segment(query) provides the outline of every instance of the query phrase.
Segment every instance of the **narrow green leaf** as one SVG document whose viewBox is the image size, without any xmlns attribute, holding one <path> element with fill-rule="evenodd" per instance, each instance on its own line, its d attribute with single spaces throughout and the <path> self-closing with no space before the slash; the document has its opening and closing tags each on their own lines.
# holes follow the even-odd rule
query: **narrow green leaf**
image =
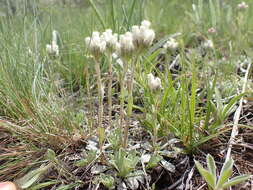
<svg viewBox="0 0 253 190">
<path fill-rule="evenodd" d="M 224 108 L 222 112 L 222 117 L 224 118 L 229 115 L 230 111 L 236 103 L 236 102 L 242 98 L 246 93 L 243 93 L 239 94 L 239 95 L 232 98 L 229 102 Z"/>
<path fill-rule="evenodd" d="M 92 1 L 94 0 L 88 0 L 90 4 L 95 12 L 95 14 L 96 14 L 98 19 L 103 27 L 103 29 L 106 29 L 106 26 L 102 16 L 96 6 L 94 2 Z"/>
<path fill-rule="evenodd" d="M 250 175 L 241 175 L 243 176 L 238 176 L 233 178 L 227 182 L 222 185 L 222 189 L 223 188 L 225 189 L 238 184 L 243 182 L 249 179 Z"/>
<path fill-rule="evenodd" d="M 128 24 L 127 22 L 128 29 L 130 27 L 132 19 L 132 14 L 133 16 L 135 6 L 137 1 L 135 0 L 133 0 L 132 3 L 129 15 L 128 20 Z"/>
</svg>

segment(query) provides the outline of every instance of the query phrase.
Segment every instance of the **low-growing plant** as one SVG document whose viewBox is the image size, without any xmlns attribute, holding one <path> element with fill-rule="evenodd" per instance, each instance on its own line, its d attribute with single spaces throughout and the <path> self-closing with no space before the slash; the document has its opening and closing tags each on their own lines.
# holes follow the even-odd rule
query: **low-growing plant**
<svg viewBox="0 0 253 190">
<path fill-rule="evenodd" d="M 119 151 L 115 152 L 115 154 L 110 156 L 110 161 L 109 161 L 114 168 L 118 171 L 118 175 L 123 178 L 127 177 L 129 175 L 134 171 L 136 166 L 139 161 L 139 157 L 137 156 L 135 152 L 131 151 L 132 152 L 127 153 L 124 149 L 120 148 Z"/>
<path fill-rule="evenodd" d="M 229 179 L 231 177 L 233 170 L 233 166 L 234 162 L 232 158 L 231 158 L 223 164 L 223 166 L 221 170 L 220 175 L 217 175 L 216 171 L 217 169 L 215 162 L 213 158 L 209 153 L 206 158 L 206 162 L 208 167 L 208 169 L 204 169 L 202 165 L 197 161 L 196 160 L 194 161 L 197 168 L 202 177 L 204 178 L 207 183 L 210 190 L 220 190 L 225 189 L 243 182 L 247 180 L 250 176 L 251 175 L 242 175 Z"/>
</svg>

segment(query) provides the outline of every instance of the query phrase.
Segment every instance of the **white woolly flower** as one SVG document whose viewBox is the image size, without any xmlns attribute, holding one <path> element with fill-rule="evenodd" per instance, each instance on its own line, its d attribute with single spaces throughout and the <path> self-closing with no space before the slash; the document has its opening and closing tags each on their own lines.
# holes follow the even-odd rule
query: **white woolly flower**
<svg viewBox="0 0 253 190">
<path fill-rule="evenodd" d="M 178 43 L 174 38 L 170 38 L 163 46 L 164 49 L 176 50 L 178 47 Z"/>
<path fill-rule="evenodd" d="M 202 45 L 204 45 L 202 46 L 206 49 L 213 49 L 214 47 L 213 41 L 211 40 L 205 40 Z"/>
<path fill-rule="evenodd" d="M 100 36 L 99 32 L 93 32 L 91 37 L 86 37 L 85 39 L 85 43 L 88 48 L 93 55 L 97 57 L 98 56 L 102 53 L 105 52 L 106 48 L 106 41 Z"/>
<path fill-rule="evenodd" d="M 51 44 L 47 44 L 46 46 L 46 50 L 48 54 L 56 56 L 59 56 L 59 46 L 58 46 L 56 41 L 52 41 L 52 43 Z"/>
<path fill-rule="evenodd" d="M 155 37 L 155 33 L 154 30 L 146 28 L 144 29 L 141 25 L 140 29 L 143 36 L 142 38 L 144 46 L 147 46 L 145 47 L 152 45 L 152 43 Z"/>
<path fill-rule="evenodd" d="M 131 55 L 133 53 L 134 49 L 133 36 L 131 32 L 126 32 L 125 34 L 121 35 L 120 34 L 119 43 L 116 43 L 116 48 L 117 54 L 121 55 L 123 57 L 127 57 Z"/>
<path fill-rule="evenodd" d="M 143 22 L 142 20 L 141 26 L 137 26 L 137 25 L 132 26 L 132 30 L 134 44 L 137 48 L 140 47 L 140 48 L 147 47 L 151 45 L 155 37 L 155 33 L 153 29 L 150 28 L 151 23 L 149 21 L 145 20 Z"/>
<path fill-rule="evenodd" d="M 118 41 L 118 34 L 114 33 L 116 34 L 113 34 L 111 29 L 108 29 L 104 32 L 103 33 L 101 37 L 106 43 L 106 45 L 111 51 L 115 49 L 116 45 L 116 44 Z"/>
<path fill-rule="evenodd" d="M 247 5 L 244 1 L 242 2 L 237 5 L 238 9 L 243 10 L 247 9 L 249 7 L 248 4 Z"/>
<path fill-rule="evenodd" d="M 152 73 L 151 73 L 147 75 L 148 83 L 149 88 L 152 90 L 157 90 L 162 88 L 161 81 L 162 80 L 158 77 L 154 77 Z"/>
</svg>

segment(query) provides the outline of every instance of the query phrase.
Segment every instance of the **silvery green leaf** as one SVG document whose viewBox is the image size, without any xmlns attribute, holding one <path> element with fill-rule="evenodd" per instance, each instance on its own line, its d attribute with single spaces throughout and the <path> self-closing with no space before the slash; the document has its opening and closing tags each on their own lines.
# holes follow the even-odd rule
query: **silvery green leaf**
<svg viewBox="0 0 253 190">
<path fill-rule="evenodd" d="M 250 175 L 241 175 L 243 176 L 238 176 L 233 178 L 227 182 L 222 185 L 222 189 L 223 188 L 225 189 L 238 184 L 243 182 L 249 179 Z"/>
<path fill-rule="evenodd" d="M 205 180 L 208 184 L 208 185 L 214 189 L 215 187 L 215 180 L 212 175 L 209 171 L 203 168 L 203 167 L 198 161 L 194 160 L 196 166 L 198 170 L 201 175 Z"/>
<path fill-rule="evenodd" d="M 213 158 L 209 153 L 207 156 L 207 164 L 209 171 L 210 172 L 211 172 L 215 181 L 215 185 L 216 183 L 216 178 L 217 180 L 216 171 L 216 166 L 215 162 Z"/>
<path fill-rule="evenodd" d="M 222 168 L 218 182 L 217 187 L 217 188 L 221 188 L 223 184 L 227 182 L 228 181 L 230 176 L 232 175 L 232 171 L 233 165 L 234 162 L 232 158 L 231 158 L 226 162 L 225 162 Z"/>
<path fill-rule="evenodd" d="M 99 180 L 103 185 L 109 189 L 114 189 L 114 187 L 115 181 L 113 177 L 109 175 L 101 174 L 99 178 Z"/>
<path fill-rule="evenodd" d="M 161 163 L 162 165 L 166 170 L 171 172 L 174 173 L 176 168 L 175 167 L 174 165 L 169 162 L 165 160 L 162 160 Z"/>
</svg>

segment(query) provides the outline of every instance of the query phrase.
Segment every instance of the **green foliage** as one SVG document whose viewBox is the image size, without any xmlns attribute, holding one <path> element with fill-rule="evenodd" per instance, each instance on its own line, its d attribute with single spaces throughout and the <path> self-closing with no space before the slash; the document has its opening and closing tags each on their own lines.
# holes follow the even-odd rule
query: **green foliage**
<svg viewBox="0 0 253 190">
<path fill-rule="evenodd" d="M 139 161 L 139 157 L 137 156 L 135 152 L 131 152 L 127 153 L 126 151 L 121 148 L 120 147 L 119 151 L 115 152 L 115 154 L 110 157 L 110 161 L 109 161 L 114 168 L 118 171 L 118 175 L 123 178 L 127 177 L 129 175 L 134 171 L 136 166 Z"/>
<path fill-rule="evenodd" d="M 96 154 L 97 154 L 96 150 L 91 150 L 86 154 L 84 159 L 77 161 L 75 165 L 79 167 L 83 167 L 88 165 L 92 163 L 96 158 Z"/>
<path fill-rule="evenodd" d="M 233 161 L 231 157 L 229 160 L 225 162 L 222 168 L 219 176 L 217 178 L 216 171 L 217 167 L 213 158 L 210 154 L 208 154 L 206 160 L 208 168 L 208 170 L 203 168 L 203 167 L 199 162 L 195 160 L 195 164 L 199 172 L 206 181 L 210 189 L 215 190 L 220 190 L 225 189 L 237 184 L 242 183 L 250 177 L 249 175 L 243 175 L 235 177 L 231 179 L 228 178 L 230 178 L 232 174 L 234 161 Z"/>
<path fill-rule="evenodd" d="M 115 188 L 114 184 L 115 186 L 115 182 L 113 177 L 108 175 L 102 174 L 99 176 L 99 181 L 106 187 L 109 189 L 114 189 Z"/>
</svg>

